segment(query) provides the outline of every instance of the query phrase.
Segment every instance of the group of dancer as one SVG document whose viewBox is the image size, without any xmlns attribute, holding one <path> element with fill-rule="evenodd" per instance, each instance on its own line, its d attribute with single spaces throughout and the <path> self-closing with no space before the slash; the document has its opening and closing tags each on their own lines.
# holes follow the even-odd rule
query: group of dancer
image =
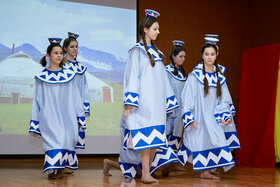
<svg viewBox="0 0 280 187">
<path fill-rule="evenodd" d="M 226 84 L 225 68 L 217 63 L 217 57 L 219 53 L 219 47 L 217 35 L 205 35 L 206 44 L 201 49 L 202 61 L 187 75 L 182 66 L 185 60 L 186 52 L 183 46 L 184 42 L 175 40 L 170 55 L 170 64 L 164 67 L 165 57 L 154 43 L 159 33 L 158 12 L 147 9 L 145 18 L 141 20 L 138 28 L 139 42 L 129 50 L 129 56 L 124 77 L 124 110 L 120 125 L 122 138 L 119 162 L 104 159 L 103 175 L 110 175 L 109 170 L 113 167 L 121 170 L 127 180 L 139 175 L 143 183 L 159 183 L 153 173 L 159 168 L 166 165 L 161 174 L 167 176 L 172 170 L 176 170 L 176 161 L 183 166 L 188 162 L 192 163 L 194 171 L 202 170 L 200 178 L 220 179 L 215 173 L 216 168 L 223 167 L 226 172 L 235 164 L 231 151 L 240 147 L 233 118 L 235 111 L 229 91 Z"/>
<path fill-rule="evenodd" d="M 32 108 L 29 133 L 34 136 L 42 139 L 43 149 L 45 153 L 44 170 L 48 175 L 49 178 L 55 179 L 62 178 L 64 168 L 74 170 L 78 168 L 78 162 L 75 149 L 85 149 L 85 130 L 86 128 L 85 117 L 90 116 L 90 110 L 88 86 L 85 74 L 87 68 L 76 60 L 78 49 L 78 44 L 77 39 L 79 35 L 69 32 L 68 35 L 69 37 L 64 40 L 63 46 L 60 45 L 62 38 L 49 38 L 50 44 L 47 49 L 47 54 L 40 61 L 41 65 L 46 68 L 41 72 L 35 76 L 35 85 Z"/>
<path fill-rule="evenodd" d="M 229 91 L 226 84 L 225 68 L 217 63 L 219 48 L 217 35 L 205 35 L 206 44 L 201 49 L 202 61 L 187 75 L 182 66 L 185 60 L 186 52 L 183 46 L 184 42 L 175 40 L 170 55 L 170 64 L 164 67 L 165 56 L 156 46 L 154 42 L 159 34 L 158 12 L 149 9 L 145 10 L 146 17 L 141 20 L 138 28 L 139 42 L 129 50 L 128 60 L 124 75 L 123 92 L 123 112 L 120 123 L 121 139 L 121 148 L 118 162 L 107 159 L 104 160 L 104 175 L 110 175 L 109 170 L 113 167 L 122 171 L 126 179 L 130 180 L 139 175 L 143 183 L 159 183 L 152 173 L 164 165 L 163 175 L 168 175 L 176 166 L 177 161 L 183 166 L 188 162 L 192 163 L 194 171 L 202 170 L 200 178 L 220 179 L 215 174 L 216 168 L 223 167 L 226 172 L 233 166 L 234 162 L 231 151 L 240 147 L 233 119 L 235 111 Z M 84 148 L 85 128 L 85 116 L 89 116 L 89 99 L 87 82 L 85 76 L 86 67 L 76 60 L 78 44 L 77 39 L 78 35 L 70 32 L 68 37 L 60 47 L 61 39 L 51 38 L 46 56 L 42 58 L 41 63 L 46 69 L 36 76 L 35 88 L 30 125 L 30 133 L 42 139 L 45 153 L 44 170 L 52 178 L 62 178 L 64 168 L 77 169 L 78 165 L 75 148 Z M 46 57 L 50 60 L 47 66 Z"/>
</svg>

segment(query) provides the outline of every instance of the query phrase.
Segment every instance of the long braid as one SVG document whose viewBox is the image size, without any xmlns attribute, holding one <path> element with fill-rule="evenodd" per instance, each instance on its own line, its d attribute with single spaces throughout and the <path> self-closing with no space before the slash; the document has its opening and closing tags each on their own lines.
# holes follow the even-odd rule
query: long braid
<svg viewBox="0 0 280 187">
<path fill-rule="evenodd" d="M 203 79 L 204 83 L 204 96 L 207 96 L 209 89 L 208 79 L 206 78 L 206 74 L 204 60 L 203 62 L 203 67 L 204 81 Z"/>
<path fill-rule="evenodd" d="M 150 62 L 153 68 L 155 66 L 155 62 L 154 58 L 150 53 L 148 50 L 146 40 L 145 35 L 140 36 L 142 37 L 143 43 L 146 51 L 150 59 Z"/>
<path fill-rule="evenodd" d="M 174 70 L 173 74 L 177 76 L 178 74 L 178 70 L 176 66 L 175 65 L 174 58 L 173 60 L 174 51 L 176 47 L 173 47 L 173 48 L 170 54 L 170 59 L 172 66 L 173 64 Z"/>
<path fill-rule="evenodd" d="M 155 49 L 155 50 L 159 55 L 163 62 L 165 62 L 165 56 L 160 52 L 159 51 L 157 47 L 151 39 L 151 44 Z"/>
<path fill-rule="evenodd" d="M 180 66 L 181 71 L 184 77 L 188 76 L 187 75 L 183 67 L 184 66 Z"/>
<path fill-rule="evenodd" d="M 221 97 L 222 93 L 221 92 L 222 87 L 221 89 L 221 84 L 219 79 L 219 75 L 217 74 L 221 73 L 220 68 L 218 66 L 217 59 L 214 64 L 216 69 L 217 83 L 217 97 Z"/>
<path fill-rule="evenodd" d="M 174 70 L 173 74 L 177 76 L 178 74 L 178 69 L 175 65 L 175 63 L 172 59 L 172 62 L 171 62 L 174 68 Z"/>
</svg>

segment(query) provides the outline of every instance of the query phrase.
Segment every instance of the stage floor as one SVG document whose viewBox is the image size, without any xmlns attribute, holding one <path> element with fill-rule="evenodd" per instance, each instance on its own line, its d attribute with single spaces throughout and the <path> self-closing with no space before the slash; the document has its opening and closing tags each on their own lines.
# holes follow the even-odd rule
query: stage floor
<svg viewBox="0 0 280 187">
<path fill-rule="evenodd" d="M 50 187 L 57 186 L 62 187 L 67 186 L 74 187 L 101 186 L 105 187 L 110 186 L 140 186 L 175 187 L 179 186 L 208 187 L 233 187 L 248 186 L 252 187 L 261 186 L 280 186 L 280 168 L 257 168 L 236 166 L 225 174 L 221 169 L 217 170 L 220 172 L 221 179 L 219 180 L 199 179 L 199 172 L 193 172 L 190 164 L 187 164 L 185 171 L 172 171 L 169 177 L 161 177 L 161 170 L 155 172 L 160 182 L 159 184 L 145 184 L 141 183 L 139 177 L 130 183 L 123 183 L 124 177 L 120 171 L 113 169 L 109 170 L 112 176 L 103 176 L 103 161 L 104 157 L 84 157 L 79 159 L 79 169 L 72 174 L 65 174 L 63 179 L 51 180 L 47 179 L 47 175 L 43 173 L 43 158 L 0 158 L 0 186 L 6 187 L 40 187 L 38 186 Z M 108 159 L 117 160 L 116 156 Z"/>
</svg>

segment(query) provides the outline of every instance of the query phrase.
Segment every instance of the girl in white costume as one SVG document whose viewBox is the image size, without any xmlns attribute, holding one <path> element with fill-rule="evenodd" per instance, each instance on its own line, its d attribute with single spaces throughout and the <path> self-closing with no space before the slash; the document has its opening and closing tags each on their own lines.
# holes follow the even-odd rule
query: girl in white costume
<svg viewBox="0 0 280 187">
<path fill-rule="evenodd" d="M 229 126 L 224 126 L 225 135 L 230 149 L 232 150 L 236 149 L 240 149 L 240 143 L 237 135 L 236 128 L 236 127 L 233 121 L 233 125 Z M 206 40 L 206 43 L 210 43 L 215 45 L 217 48 L 217 57 L 219 54 L 219 48 L 220 50 L 218 35 L 214 34 L 206 34 L 204 39 Z M 232 101 L 232 99 L 230 96 L 230 101 L 229 105 L 231 112 L 231 113 L 233 117 L 236 113 L 236 111 Z M 223 75 L 225 73 L 226 69 L 226 68 L 220 65 L 218 65 Z"/>
<path fill-rule="evenodd" d="M 156 149 L 157 148 L 167 145 L 165 130 L 166 118 L 166 113 L 178 107 L 178 104 L 169 82 L 167 76 L 163 62 L 164 56 L 157 48 L 154 43 L 159 33 L 159 24 L 156 18 L 159 14 L 158 12 L 151 10 L 146 10 L 146 17 L 142 19 L 139 25 L 139 32 L 138 32 L 140 41 L 134 47 L 129 50 L 129 56 L 124 77 L 124 111 L 125 121 L 124 119 L 125 129 L 124 140 L 123 145 L 124 149 L 132 149 L 135 151 L 140 151 L 142 167 L 142 176 L 141 181 L 148 183 L 158 182 L 159 181 L 150 175 L 150 170 Z"/>
<path fill-rule="evenodd" d="M 182 93 L 183 116 L 182 117 L 184 124 L 185 131 L 183 137 L 183 144 L 178 152 L 178 156 L 181 162 L 184 164 L 189 160 L 193 164 L 193 168 L 195 171 L 202 170 L 201 178 L 219 179 L 219 177 L 215 176 L 210 173 L 210 169 L 221 167 L 226 171 L 233 167 L 234 161 L 228 144 L 224 134 L 223 126 L 232 126 L 233 124 L 232 116 L 229 104 L 232 101 L 226 83 L 226 79 L 222 73 L 217 62 L 217 49 L 215 45 L 207 43 L 202 47 L 202 56 L 203 62 L 197 65 L 193 71 L 189 75 Z"/>
<path fill-rule="evenodd" d="M 72 32 L 68 32 L 68 38 L 65 39 L 63 43 L 63 49 L 65 56 L 64 60 L 63 58 L 65 68 L 71 68 L 71 70 L 75 71 L 76 75 L 74 79 L 75 84 L 77 87 L 79 91 L 84 106 L 85 116 L 88 117 L 90 116 L 90 114 L 89 91 L 86 77 L 86 73 L 87 67 L 77 61 L 78 47 L 78 43 L 77 39 L 79 35 Z M 85 130 L 81 128 L 79 130 L 79 137 L 78 142 L 75 148 L 78 149 L 85 149 Z"/>
<path fill-rule="evenodd" d="M 181 93 L 183 89 L 187 76 L 182 66 L 185 60 L 186 53 L 184 48 L 183 47 L 184 41 L 174 40 L 173 43 L 173 47 L 171 51 L 170 56 L 171 63 L 168 65 L 166 67 L 167 74 L 172 88 L 177 99 L 179 103 L 180 107 L 174 110 L 174 116 L 170 115 L 168 117 L 166 127 L 166 132 L 169 143 L 173 150 L 177 152 L 179 148 L 179 145 L 181 140 L 183 129 L 183 123 L 181 119 L 181 112 L 182 106 L 181 97 Z"/>
<path fill-rule="evenodd" d="M 33 101 L 29 133 L 32 135 L 42 138 L 43 148 L 45 152 L 44 171 L 48 173 L 50 178 L 56 179 L 62 177 L 62 170 L 66 168 L 74 170 L 78 168 L 78 162 L 74 147 L 78 140 L 78 127 L 85 129 L 85 116 L 81 98 L 77 88 L 74 84 L 75 72 L 63 67 L 63 63 L 62 61 L 63 55 L 62 48 L 59 44 L 61 40 L 60 38 L 51 38 L 48 40 L 52 43 L 47 47 L 47 55 L 42 58 L 40 62 L 44 68 L 47 64 L 46 57 L 50 58 L 50 65 L 41 72 L 35 76 L 35 89 Z"/>
</svg>

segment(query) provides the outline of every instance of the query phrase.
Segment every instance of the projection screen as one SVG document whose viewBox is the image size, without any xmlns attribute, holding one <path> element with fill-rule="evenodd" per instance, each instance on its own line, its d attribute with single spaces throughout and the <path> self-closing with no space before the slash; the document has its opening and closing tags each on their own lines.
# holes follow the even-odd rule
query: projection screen
<svg viewBox="0 0 280 187">
<path fill-rule="evenodd" d="M 118 154 L 120 149 L 120 132 L 119 127 L 122 110 L 122 91 L 123 75 L 126 64 L 127 52 L 136 42 L 137 15 L 136 8 L 136 0 L 73 0 L 69 1 L 47 0 L 10 0 L 8 1 L 0 1 L 0 18 L 1 22 L 0 39 L 0 155 L 29 154 L 43 154 L 41 140 L 33 137 L 28 134 L 31 109 L 35 81 L 34 76 L 44 68 L 38 63 L 46 53 L 46 49 L 49 44 L 48 37 L 60 37 L 64 39 L 68 37 L 68 31 L 80 34 L 78 40 L 79 46 L 77 60 L 88 67 L 86 76 L 88 80 L 91 109 L 91 116 L 86 119 L 86 150 L 77 150 L 77 154 Z"/>
</svg>

